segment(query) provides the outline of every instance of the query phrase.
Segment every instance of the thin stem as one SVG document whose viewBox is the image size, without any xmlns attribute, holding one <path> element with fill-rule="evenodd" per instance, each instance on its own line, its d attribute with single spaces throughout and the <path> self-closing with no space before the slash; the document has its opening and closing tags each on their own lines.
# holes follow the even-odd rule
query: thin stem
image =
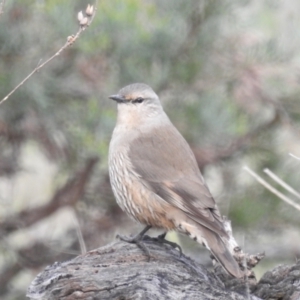
<svg viewBox="0 0 300 300">
<path fill-rule="evenodd" d="M 300 194 L 294 189 L 289 185 L 281 179 L 275 174 L 273 172 L 266 168 L 264 171 L 267 175 L 284 188 L 289 192 L 294 195 L 298 198 L 300 199 Z"/>
<path fill-rule="evenodd" d="M 15 88 L 0 101 L 0 105 L 4 102 L 17 90 L 26 82 L 30 79 L 31 76 L 37 72 L 47 64 L 62 53 L 65 49 L 72 45 L 78 39 L 80 35 L 92 22 L 96 13 L 96 6 L 93 13 L 93 14 L 90 18 L 88 23 L 84 26 L 81 26 L 77 33 L 75 35 L 67 37 L 67 42 L 53 55 L 40 65 L 39 65 L 21 81 Z M 1 5 L 0 8 L 1 10 Z"/>
<path fill-rule="evenodd" d="M 78 240 L 80 245 L 81 253 L 82 254 L 86 253 L 87 251 L 86 245 L 83 237 L 82 230 L 81 230 L 76 209 L 74 209 L 74 222 L 76 230 Z"/>
<path fill-rule="evenodd" d="M 297 156 L 291 153 L 289 153 L 290 156 L 298 160 L 300 160 L 300 157 Z"/>
<path fill-rule="evenodd" d="M 300 205 L 299 205 L 293 201 L 277 190 L 263 179 L 248 167 L 246 165 L 244 168 L 245 172 L 246 171 L 262 185 L 275 195 L 282 200 L 295 208 L 300 211 Z"/>
</svg>

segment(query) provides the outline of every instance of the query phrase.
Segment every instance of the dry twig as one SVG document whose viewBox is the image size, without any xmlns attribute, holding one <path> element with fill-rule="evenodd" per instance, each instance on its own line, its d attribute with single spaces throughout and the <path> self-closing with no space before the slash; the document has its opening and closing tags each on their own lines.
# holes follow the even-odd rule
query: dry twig
<svg viewBox="0 0 300 300">
<path fill-rule="evenodd" d="M 263 170 L 267 175 L 284 188 L 289 192 L 295 196 L 300 199 L 300 194 L 293 188 L 281 179 L 275 174 L 270 170 L 267 168 Z"/>
<path fill-rule="evenodd" d="M 67 42 L 53 55 L 49 58 L 43 63 L 39 65 L 27 76 L 8 94 L 0 101 L 0 105 L 4 102 L 18 89 L 34 74 L 55 58 L 61 54 L 64 50 L 70 46 L 75 43 L 75 42 L 79 37 L 82 32 L 89 27 L 89 26 L 92 22 L 96 13 L 96 7 L 88 5 L 88 6 L 86 10 L 86 16 L 84 16 L 82 12 L 78 12 L 78 19 L 80 26 L 79 30 L 78 31 L 75 35 L 72 35 L 67 38 Z M 1 5 L 0 7 L 0 13 L 1 11 Z M 2 6 L 4 2 L 3 0 L 2 4 Z"/>
<path fill-rule="evenodd" d="M 262 178 L 249 168 L 250 167 L 245 166 L 244 169 L 246 171 L 253 177 L 262 185 L 275 195 L 282 200 L 295 208 L 300 211 L 300 205 L 296 203 L 277 190 L 272 186 L 268 183 Z"/>
<path fill-rule="evenodd" d="M 289 153 L 290 156 L 298 160 L 300 160 L 300 157 L 297 156 L 291 153 Z"/>
<path fill-rule="evenodd" d="M 77 237 L 79 242 L 81 253 L 82 254 L 86 253 L 87 252 L 87 248 L 84 240 L 82 231 L 80 225 L 79 220 L 78 218 L 76 209 L 74 207 L 74 223 L 76 230 Z"/>
</svg>

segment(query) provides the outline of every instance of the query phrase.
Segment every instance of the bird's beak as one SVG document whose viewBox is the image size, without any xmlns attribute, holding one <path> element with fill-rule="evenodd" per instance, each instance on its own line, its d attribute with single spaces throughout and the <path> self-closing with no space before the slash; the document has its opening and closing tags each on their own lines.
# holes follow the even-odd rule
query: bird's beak
<svg viewBox="0 0 300 300">
<path fill-rule="evenodd" d="M 122 97 L 119 95 L 111 95 L 109 98 L 116 101 L 116 102 L 120 103 L 124 103 L 126 100 Z"/>
</svg>

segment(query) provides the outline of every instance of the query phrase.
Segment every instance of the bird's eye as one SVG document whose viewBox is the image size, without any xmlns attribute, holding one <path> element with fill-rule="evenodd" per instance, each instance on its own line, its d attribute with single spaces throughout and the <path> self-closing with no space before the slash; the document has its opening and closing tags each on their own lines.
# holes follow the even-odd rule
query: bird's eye
<svg viewBox="0 0 300 300">
<path fill-rule="evenodd" d="M 137 98 L 131 102 L 135 103 L 141 103 L 145 100 L 143 99 L 145 98 L 139 97 Z"/>
</svg>

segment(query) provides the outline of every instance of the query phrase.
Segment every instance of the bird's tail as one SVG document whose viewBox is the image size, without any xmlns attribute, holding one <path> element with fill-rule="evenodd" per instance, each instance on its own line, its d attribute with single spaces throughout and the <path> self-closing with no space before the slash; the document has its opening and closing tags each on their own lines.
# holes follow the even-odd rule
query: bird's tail
<svg viewBox="0 0 300 300">
<path fill-rule="evenodd" d="M 245 274 L 240 269 L 238 264 L 229 250 L 222 238 L 218 234 L 207 228 L 203 226 L 197 224 L 193 225 L 189 222 L 187 223 L 183 223 L 181 228 L 185 230 L 184 231 L 190 235 L 190 237 L 202 244 L 203 244 L 209 249 L 216 259 L 224 268 L 228 273 L 235 277 L 240 278 Z"/>
<path fill-rule="evenodd" d="M 226 271 L 233 276 L 239 278 L 243 276 L 243 272 L 241 271 L 237 262 L 229 250 L 222 238 L 216 233 L 206 228 L 201 228 L 201 233 L 204 240 L 204 242 L 205 246 L 209 249 L 219 263 L 223 266 Z"/>
</svg>

